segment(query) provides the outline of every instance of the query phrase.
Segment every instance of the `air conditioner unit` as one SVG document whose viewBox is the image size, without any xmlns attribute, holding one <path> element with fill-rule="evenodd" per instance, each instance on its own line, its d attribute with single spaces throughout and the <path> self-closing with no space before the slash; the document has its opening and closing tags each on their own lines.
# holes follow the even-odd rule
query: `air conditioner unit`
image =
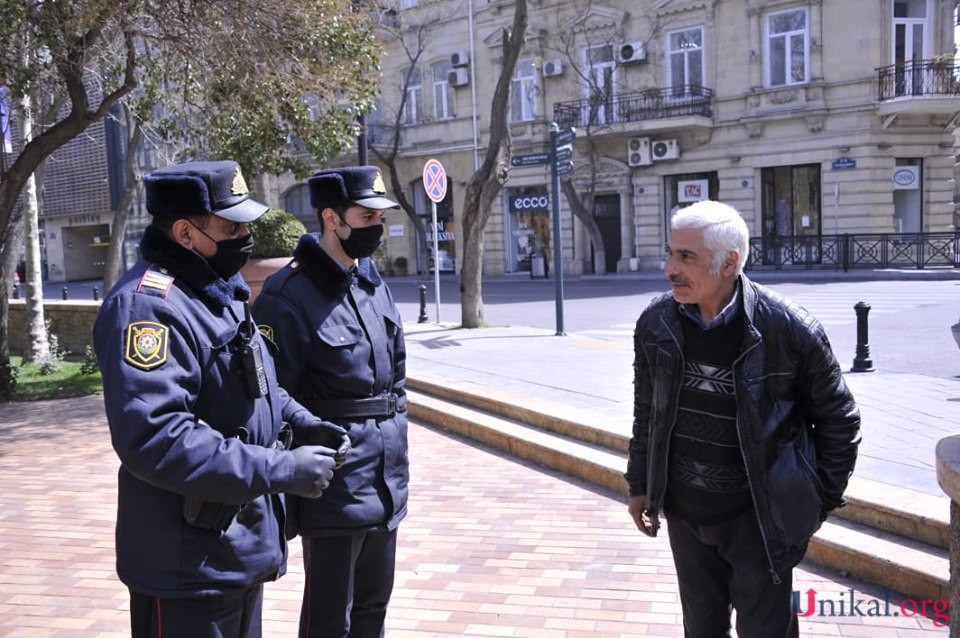
<svg viewBox="0 0 960 638">
<path fill-rule="evenodd" d="M 650 139 L 646 137 L 640 138 L 632 138 L 628 140 L 628 148 L 627 161 L 628 165 L 632 167 L 639 166 L 646 166 L 652 164 Z"/>
<path fill-rule="evenodd" d="M 617 62 L 620 64 L 629 64 L 645 62 L 647 58 L 645 43 L 641 41 L 636 42 L 623 43 L 617 51 Z"/>
<path fill-rule="evenodd" d="M 678 159 L 680 156 L 680 150 L 679 145 L 676 139 L 668 139 L 655 141 L 651 143 L 651 156 L 653 161 L 670 160 Z"/>
<path fill-rule="evenodd" d="M 469 74 L 467 69 L 463 68 L 457 68 L 448 72 L 448 84 L 454 87 L 459 87 L 469 85 Z"/>
<path fill-rule="evenodd" d="M 468 65 L 470 60 L 468 51 L 464 50 L 455 52 L 451 55 L 451 65 L 454 67 L 463 67 Z"/>
<path fill-rule="evenodd" d="M 553 77 L 563 75 L 564 69 L 562 59 L 555 59 L 553 60 L 548 60 L 543 63 L 543 75 L 546 77 Z"/>
</svg>

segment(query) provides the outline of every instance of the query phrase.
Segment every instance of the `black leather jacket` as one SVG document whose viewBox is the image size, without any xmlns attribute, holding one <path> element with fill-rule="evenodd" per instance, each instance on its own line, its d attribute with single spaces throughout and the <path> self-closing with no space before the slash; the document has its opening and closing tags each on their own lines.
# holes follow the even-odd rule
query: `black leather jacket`
<svg viewBox="0 0 960 638">
<path fill-rule="evenodd" d="M 806 545 L 829 511 L 843 504 L 843 494 L 855 465 L 860 435 L 860 414 L 820 323 L 798 305 L 740 275 L 740 300 L 745 322 L 743 345 L 734 365 L 738 435 L 757 516 L 775 581 L 802 559 Z M 634 342 L 635 401 L 633 430 L 626 475 L 631 495 L 647 495 L 652 516 L 662 509 L 666 487 L 668 450 L 675 421 L 684 365 L 682 334 L 678 304 L 669 292 L 651 302 L 637 321 Z"/>
</svg>

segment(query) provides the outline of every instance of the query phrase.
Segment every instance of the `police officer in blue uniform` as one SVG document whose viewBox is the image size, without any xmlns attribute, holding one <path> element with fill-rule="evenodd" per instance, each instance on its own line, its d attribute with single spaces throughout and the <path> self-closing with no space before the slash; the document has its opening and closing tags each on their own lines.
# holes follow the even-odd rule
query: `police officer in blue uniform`
<svg viewBox="0 0 960 638">
<path fill-rule="evenodd" d="M 302 438 L 309 431 L 332 433 L 337 440 L 346 435 L 337 425 L 322 421 L 290 397 L 277 383 L 272 356 L 252 321 L 246 302 L 250 292 L 239 273 L 254 244 L 247 225 L 268 209 L 251 199 L 238 164 L 231 161 L 186 163 L 158 170 L 144 177 L 147 210 L 154 216 L 141 242 L 142 259 L 122 277 L 101 305 L 94 329 L 94 344 L 104 383 L 104 401 L 114 449 L 120 459 L 116 543 L 118 576 L 129 587 L 132 636 L 150 638 L 169 636 L 254 638 L 261 635 L 262 583 L 281 577 L 286 567 L 284 493 L 318 498 L 330 482 L 337 462 L 332 447 L 306 446 L 288 451 L 289 431 Z"/>
<path fill-rule="evenodd" d="M 405 384 L 405 347 L 401 320 L 389 290 L 370 258 L 382 239 L 384 209 L 399 206 L 387 198 L 379 169 L 363 166 L 321 171 L 309 179 L 310 197 L 322 226 L 322 234 L 304 234 L 294 254 L 294 261 L 266 281 L 253 309 L 261 330 L 278 344 L 278 374 L 281 384 L 314 413 L 347 429 L 352 447 L 347 463 L 337 472 L 322 499 L 296 499 L 295 509 L 302 541 L 306 580 L 300 622 L 300 637 L 372 638 L 383 635 L 384 619 L 393 588 L 397 527 L 406 514 L 409 476 Z"/>
</svg>

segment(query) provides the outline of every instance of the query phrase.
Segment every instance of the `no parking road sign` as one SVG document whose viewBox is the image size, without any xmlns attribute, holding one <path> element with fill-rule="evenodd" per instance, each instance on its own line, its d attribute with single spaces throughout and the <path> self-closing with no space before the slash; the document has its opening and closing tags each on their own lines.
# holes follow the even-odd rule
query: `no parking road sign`
<svg viewBox="0 0 960 638">
<path fill-rule="evenodd" d="M 436 203 L 440 202 L 445 198 L 447 190 L 447 178 L 444 167 L 437 159 L 429 159 L 426 163 L 423 170 L 423 184 L 427 195 L 430 200 Z"/>
</svg>

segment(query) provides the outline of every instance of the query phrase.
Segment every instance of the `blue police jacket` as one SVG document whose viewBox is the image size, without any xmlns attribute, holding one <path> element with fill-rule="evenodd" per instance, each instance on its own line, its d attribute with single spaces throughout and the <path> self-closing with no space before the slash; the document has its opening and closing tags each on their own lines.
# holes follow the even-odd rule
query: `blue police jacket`
<svg viewBox="0 0 960 638">
<path fill-rule="evenodd" d="M 346 428 L 352 445 L 346 464 L 336 472 L 329 487 L 319 499 L 290 499 L 290 508 L 298 508 L 299 532 L 305 536 L 336 535 L 381 528 L 394 529 L 406 515 L 409 476 L 405 379 L 405 347 L 401 320 L 389 290 L 369 258 L 361 258 L 354 270 L 346 271 L 322 250 L 318 233 L 302 236 L 291 263 L 267 279 L 252 311 L 262 331 L 276 342 L 278 373 L 281 385 L 318 416 Z M 323 413 L 313 406 L 334 400 L 349 403 L 351 399 L 365 399 L 395 394 L 397 411 L 392 416 L 340 417 Z"/>
<path fill-rule="evenodd" d="M 120 579 L 131 589 L 150 596 L 178 598 L 231 593 L 278 577 L 285 572 L 284 508 L 281 493 L 290 487 L 294 471 L 293 454 L 273 447 L 285 419 L 295 427 L 307 427 L 317 420 L 278 386 L 270 353 L 255 328 L 252 335 L 265 357 L 267 396 L 248 398 L 237 364 L 238 335 L 249 291 L 239 274 L 226 281 L 216 276 L 203 259 L 178 245 L 153 227 L 148 227 L 141 246 L 144 257 L 118 281 L 102 304 L 94 327 L 94 344 L 103 379 L 105 408 L 113 446 L 120 459 L 116 537 L 117 569 Z M 183 514 L 184 497 L 242 508 L 223 532 L 187 524 Z"/>
</svg>

